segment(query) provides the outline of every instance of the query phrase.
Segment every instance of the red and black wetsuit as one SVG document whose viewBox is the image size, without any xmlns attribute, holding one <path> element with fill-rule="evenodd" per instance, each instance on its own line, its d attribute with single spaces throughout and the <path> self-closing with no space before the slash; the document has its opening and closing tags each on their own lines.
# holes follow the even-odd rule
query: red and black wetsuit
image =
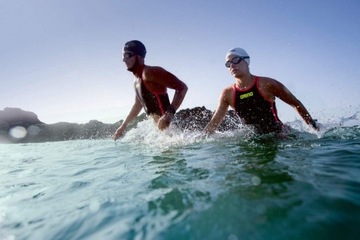
<svg viewBox="0 0 360 240">
<path fill-rule="evenodd" d="M 249 90 L 243 91 L 237 88 L 235 84 L 234 84 L 233 88 L 235 92 L 234 97 L 234 104 L 236 112 L 242 120 L 244 124 L 248 124 L 253 125 L 257 133 L 264 134 L 272 132 L 281 132 L 283 123 L 279 119 L 277 113 L 275 102 L 270 102 L 266 100 L 259 90 L 259 79 L 256 75 L 254 84 Z"/>
<path fill-rule="evenodd" d="M 160 93 L 149 91 L 144 82 L 141 78 L 139 78 L 135 80 L 134 85 L 136 94 L 138 98 L 141 102 L 143 106 L 145 111 L 147 115 L 155 114 L 159 116 L 162 116 L 169 107 L 170 103 L 168 95 L 166 91 Z"/>
</svg>

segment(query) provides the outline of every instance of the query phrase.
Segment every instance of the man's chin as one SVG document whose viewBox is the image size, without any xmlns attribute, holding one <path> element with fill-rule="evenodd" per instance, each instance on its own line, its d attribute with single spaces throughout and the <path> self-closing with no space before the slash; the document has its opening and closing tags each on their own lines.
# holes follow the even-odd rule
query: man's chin
<svg viewBox="0 0 360 240">
<path fill-rule="evenodd" d="M 134 73 L 134 72 L 136 69 L 138 65 L 138 60 L 137 58 L 135 62 L 131 67 L 127 67 L 127 70 Z"/>
<path fill-rule="evenodd" d="M 131 67 L 126 69 L 129 70 L 127 71 L 134 72 L 134 67 Z"/>
</svg>

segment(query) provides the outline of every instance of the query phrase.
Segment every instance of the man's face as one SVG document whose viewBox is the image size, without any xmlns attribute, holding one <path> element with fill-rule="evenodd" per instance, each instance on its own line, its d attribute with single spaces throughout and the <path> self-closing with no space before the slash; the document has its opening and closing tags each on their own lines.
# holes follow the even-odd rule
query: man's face
<svg viewBox="0 0 360 240">
<path fill-rule="evenodd" d="M 131 71 L 135 65 L 136 63 L 136 59 L 137 59 L 135 54 L 132 52 L 128 51 L 124 51 L 123 54 L 122 59 L 125 64 L 127 68 L 127 70 Z"/>
</svg>

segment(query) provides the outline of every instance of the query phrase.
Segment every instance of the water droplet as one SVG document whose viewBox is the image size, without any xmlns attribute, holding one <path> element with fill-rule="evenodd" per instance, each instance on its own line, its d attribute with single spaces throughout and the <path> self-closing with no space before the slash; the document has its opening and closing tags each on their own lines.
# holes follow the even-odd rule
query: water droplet
<svg viewBox="0 0 360 240">
<path fill-rule="evenodd" d="M 255 185 L 256 185 L 256 186 L 261 184 L 261 179 L 259 177 L 255 176 L 254 175 L 251 179 L 252 184 Z"/>
</svg>

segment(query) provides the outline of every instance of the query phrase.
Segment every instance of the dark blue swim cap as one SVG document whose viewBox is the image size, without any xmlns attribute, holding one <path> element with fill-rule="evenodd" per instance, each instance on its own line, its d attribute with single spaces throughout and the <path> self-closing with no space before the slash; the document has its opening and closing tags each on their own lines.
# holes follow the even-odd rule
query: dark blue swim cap
<svg viewBox="0 0 360 240">
<path fill-rule="evenodd" d="M 125 51 L 129 51 L 137 55 L 141 55 L 144 59 L 146 54 L 146 49 L 143 43 L 137 40 L 133 40 L 126 43 L 123 50 Z"/>
</svg>

